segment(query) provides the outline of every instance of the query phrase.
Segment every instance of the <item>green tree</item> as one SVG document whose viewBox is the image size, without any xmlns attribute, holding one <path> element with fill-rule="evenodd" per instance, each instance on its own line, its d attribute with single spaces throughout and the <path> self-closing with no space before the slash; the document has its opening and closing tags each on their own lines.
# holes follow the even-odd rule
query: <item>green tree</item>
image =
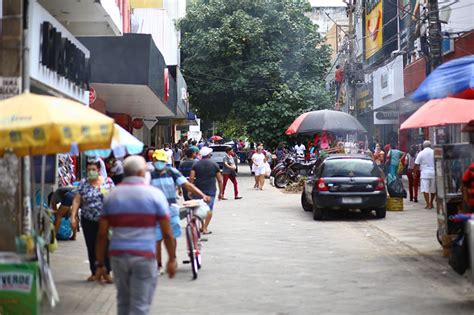
<svg viewBox="0 0 474 315">
<path fill-rule="evenodd" d="M 324 88 L 324 77 L 329 65 L 329 49 L 318 32 L 317 28 L 305 14 L 311 10 L 309 3 L 304 0 L 207 0 L 197 1 L 190 6 L 186 17 L 178 23 L 182 33 L 182 66 L 191 96 L 190 101 L 204 122 L 216 122 L 225 123 L 229 121 L 245 130 L 251 138 L 273 146 L 283 135 L 285 130 L 298 114 L 308 110 L 327 108 L 332 104 L 331 96 Z"/>
</svg>

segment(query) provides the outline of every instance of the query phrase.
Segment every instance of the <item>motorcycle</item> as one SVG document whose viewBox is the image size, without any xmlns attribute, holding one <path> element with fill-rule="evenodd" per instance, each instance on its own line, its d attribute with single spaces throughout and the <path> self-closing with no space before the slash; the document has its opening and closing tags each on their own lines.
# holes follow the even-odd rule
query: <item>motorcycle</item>
<svg viewBox="0 0 474 315">
<path fill-rule="evenodd" d="M 312 160 L 308 162 L 302 161 L 297 157 L 289 155 L 282 161 L 275 166 L 270 176 L 270 181 L 272 185 L 278 188 L 284 188 L 292 182 L 297 182 L 301 176 L 308 176 L 312 171 L 317 160 Z"/>
</svg>

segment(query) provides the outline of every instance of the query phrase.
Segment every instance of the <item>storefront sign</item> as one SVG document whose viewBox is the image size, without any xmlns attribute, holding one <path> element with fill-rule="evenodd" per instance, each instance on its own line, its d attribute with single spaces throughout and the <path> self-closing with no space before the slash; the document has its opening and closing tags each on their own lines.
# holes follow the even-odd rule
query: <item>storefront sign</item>
<svg viewBox="0 0 474 315">
<path fill-rule="evenodd" d="M 357 109 L 359 113 L 363 113 L 372 110 L 373 106 L 373 83 L 374 82 L 370 81 L 356 88 Z"/>
<path fill-rule="evenodd" d="M 154 118 L 143 118 L 143 121 L 146 127 L 150 130 L 158 123 L 158 119 Z"/>
<path fill-rule="evenodd" d="M 367 0 L 366 3 L 365 28 L 365 41 L 366 59 L 370 58 L 382 48 L 383 40 L 383 0 Z"/>
<path fill-rule="evenodd" d="M 142 119 L 140 118 L 136 118 L 132 120 L 132 125 L 134 129 L 141 129 L 143 127 L 144 123 Z"/>
<path fill-rule="evenodd" d="M 0 77 L 0 99 L 6 99 L 21 94 L 21 78 L 17 77 Z"/>
<path fill-rule="evenodd" d="M 399 124 L 399 113 L 394 111 L 390 112 L 380 112 L 376 111 L 375 113 L 374 111 L 374 124 Z"/>
<path fill-rule="evenodd" d="M 399 15 L 400 41 L 400 50 L 411 51 L 414 45 L 414 38 L 417 20 L 414 10 L 416 6 L 416 0 L 398 0 L 399 5 L 398 9 Z"/>
<path fill-rule="evenodd" d="M 85 104 L 89 104 L 89 79 L 90 73 L 89 64 L 90 53 L 76 38 L 42 7 L 37 2 L 33 0 L 29 7 L 29 25 L 30 33 L 28 45 L 30 50 L 29 57 L 30 78 L 45 86 Z"/>
<path fill-rule="evenodd" d="M 404 87 L 403 64 L 403 56 L 397 56 L 393 61 L 375 70 L 373 74 L 373 108 L 376 109 L 394 102 L 404 97 Z"/>
<path fill-rule="evenodd" d="M 96 100 L 97 98 L 97 94 L 96 90 L 92 87 L 90 87 L 89 92 L 89 104 L 93 104 Z"/>
</svg>

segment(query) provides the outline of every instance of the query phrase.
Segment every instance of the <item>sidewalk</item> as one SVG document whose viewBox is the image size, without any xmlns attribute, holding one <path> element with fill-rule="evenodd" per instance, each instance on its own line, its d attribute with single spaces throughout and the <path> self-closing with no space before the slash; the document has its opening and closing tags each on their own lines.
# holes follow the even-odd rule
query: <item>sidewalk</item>
<svg viewBox="0 0 474 315">
<path fill-rule="evenodd" d="M 154 297 L 151 314 L 359 314 L 472 314 L 474 296 L 466 281 L 451 270 L 436 238 L 436 210 L 425 210 L 423 202 L 416 204 L 405 200 L 405 210 L 401 212 L 388 212 L 386 219 L 366 218 L 357 213 L 328 221 L 314 221 L 311 214 L 301 209 L 299 194 L 287 194 L 266 184 L 264 191 L 254 191 L 253 178 L 244 172 L 239 177 L 239 189 L 245 199 L 235 201 L 231 199 L 217 203 L 211 228 L 213 233 L 203 245 L 204 265 L 197 281 L 191 281 L 190 266 L 179 263 L 176 278 L 171 280 L 161 277 Z M 58 250 L 51 257 L 51 264 L 61 301 L 53 310 L 43 304 L 41 314 L 72 314 L 83 315 L 116 314 L 116 291 L 114 285 L 100 285 L 84 281 L 89 275 L 86 251 L 81 232 L 76 241 L 60 242 Z M 178 261 L 185 259 L 184 237 L 178 240 Z M 232 196 L 229 187 L 226 197 Z M 451 312 L 454 306 L 457 312 Z"/>
</svg>

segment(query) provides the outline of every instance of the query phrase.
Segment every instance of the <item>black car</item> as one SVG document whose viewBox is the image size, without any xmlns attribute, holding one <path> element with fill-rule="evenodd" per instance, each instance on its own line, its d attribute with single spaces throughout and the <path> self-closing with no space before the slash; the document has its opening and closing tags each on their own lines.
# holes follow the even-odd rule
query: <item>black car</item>
<svg viewBox="0 0 474 315">
<path fill-rule="evenodd" d="M 313 218 L 316 220 L 322 220 L 329 210 L 348 209 L 359 209 L 365 212 L 369 212 L 375 209 L 377 218 L 384 218 L 386 214 L 386 200 L 387 196 L 384 177 L 379 167 L 375 164 L 371 158 L 361 155 L 333 155 L 328 157 L 320 164 L 316 168 L 313 175 L 306 180 L 301 198 L 302 206 L 305 211 L 313 211 Z"/>
</svg>

